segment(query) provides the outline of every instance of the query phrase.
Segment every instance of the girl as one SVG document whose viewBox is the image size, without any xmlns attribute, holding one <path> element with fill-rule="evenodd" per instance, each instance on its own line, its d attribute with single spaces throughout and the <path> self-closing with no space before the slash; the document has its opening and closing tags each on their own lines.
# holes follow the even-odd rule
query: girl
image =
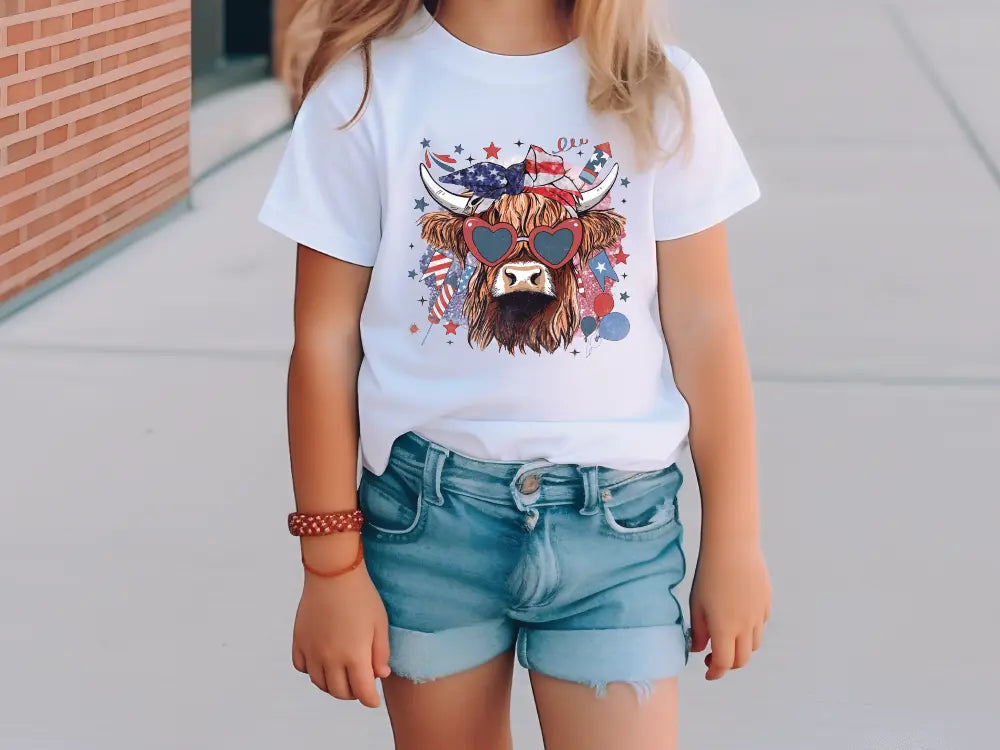
<svg viewBox="0 0 1000 750">
<path fill-rule="evenodd" d="M 304 100 L 260 219 L 298 243 L 294 343 L 288 387 L 290 450 L 297 510 L 288 525 L 301 539 L 305 581 L 294 629 L 293 662 L 321 691 L 376 707 L 380 677 L 397 748 L 510 749 L 509 702 L 514 657 L 528 670 L 547 750 L 676 747 L 676 677 L 692 652 L 710 647 L 708 680 L 743 666 L 760 643 L 771 595 L 759 543 L 751 386 L 728 275 L 723 220 L 759 198 L 758 188 L 700 65 L 682 50 L 661 43 L 646 0 L 336 0 L 319 9 L 322 37 L 305 73 Z M 682 476 L 675 463 L 690 438 L 703 504 L 702 542 L 692 588 L 689 630 L 673 591 L 686 573 L 676 499 Z"/>
</svg>

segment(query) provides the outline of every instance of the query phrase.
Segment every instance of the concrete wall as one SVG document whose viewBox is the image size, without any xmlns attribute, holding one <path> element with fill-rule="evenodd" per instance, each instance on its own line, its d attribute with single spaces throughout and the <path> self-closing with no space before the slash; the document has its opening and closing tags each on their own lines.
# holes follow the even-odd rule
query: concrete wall
<svg viewBox="0 0 1000 750">
<path fill-rule="evenodd" d="M 190 0 L 0 0 L 0 302 L 103 246 L 182 199 L 189 190 L 188 142 L 190 99 Z"/>
</svg>

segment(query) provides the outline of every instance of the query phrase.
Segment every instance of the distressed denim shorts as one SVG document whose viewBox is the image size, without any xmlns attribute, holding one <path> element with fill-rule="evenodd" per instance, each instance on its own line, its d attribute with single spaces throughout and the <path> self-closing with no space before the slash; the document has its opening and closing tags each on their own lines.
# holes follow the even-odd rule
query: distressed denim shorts
<svg viewBox="0 0 1000 750">
<path fill-rule="evenodd" d="M 683 478 L 677 466 L 641 472 L 542 461 L 498 462 L 469 458 L 411 432 L 395 440 L 386 471 L 379 476 L 363 468 L 358 502 L 366 518 L 362 533 L 367 568 L 385 604 L 389 618 L 390 666 L 394 673 L 420 683 L 478 666 L 514 646 L 521 666 L 557 678 L 592 685 L 600 696 L 612 681 L 630 682 L 641 699 L 649 694 L 654 680 L 675 676 L 687 662 L 690 645 L 682 611 L 672 590 L 686 575 L 681 526 L 677 513 L 677 494 Z"/>
</svg>

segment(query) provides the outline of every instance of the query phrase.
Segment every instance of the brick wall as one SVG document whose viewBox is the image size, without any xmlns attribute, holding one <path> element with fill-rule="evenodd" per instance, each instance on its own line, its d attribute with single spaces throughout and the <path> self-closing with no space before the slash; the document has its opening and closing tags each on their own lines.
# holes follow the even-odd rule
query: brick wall
<svg viewBox="0 0 1000 750">
<path fill-rule="evenodd" d="M 190 0 L 0 0 L 0 303 L 117 238 L 181 200 L 189 190 L 188 139 L 190 100 Z"/>
</svg>

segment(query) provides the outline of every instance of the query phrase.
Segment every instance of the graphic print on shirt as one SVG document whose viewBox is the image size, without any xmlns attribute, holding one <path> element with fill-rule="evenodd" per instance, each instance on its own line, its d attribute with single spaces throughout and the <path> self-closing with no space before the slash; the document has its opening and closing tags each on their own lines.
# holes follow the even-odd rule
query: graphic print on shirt
<svg viewBox="0 0 1000 750">
<path fill-rule="evenodd" d="M 621 245 L 627 219 L 611 207 L 613 187 L 627 188 L 628 178 L 619 178 L 619 165 L 611 162 L 611 144 L 603 142 L 589 151 L 568 151 L 562 138 L 557 154 L 532 144 L 520 159 L 505 164 L 499 155 L 503 148 L 491 141 L 483 161 L 468 157 L 469 166 L 459 169 L 456 157 L 432 151 L 428 139 L 423 139 L 424 156 L 418 172 L 427 194 L 440 209 L 422 214 L 418 220 L 420 237 L 426 248 L 419 265 L 429 293 L 420 303 L 428 305 L 427 327 L 420 339 L 423 344 L 435 329 L 443 332 L 447 343 L 453 343 L 463 327 L 470 347 L 518 353 L 590 350 L 599 340 L 618 341 L 629 335 L 629 321 L 625 314 L 616 310 L 611 288 L 620 278 L 614 267 L 628 262 Z M 415 209 L 423 211 L 431 205 L 422 197 L 415 200 Z M 578 164 L 568 164 L 559 152 L 580 158 Z M 417 334 L 422 328 L 413 322 L 409 332 Z M 619 294 L 624 305 L 628 293 Z M 461 155 L 461 144 L 453 150 Z"/>
</svg>

